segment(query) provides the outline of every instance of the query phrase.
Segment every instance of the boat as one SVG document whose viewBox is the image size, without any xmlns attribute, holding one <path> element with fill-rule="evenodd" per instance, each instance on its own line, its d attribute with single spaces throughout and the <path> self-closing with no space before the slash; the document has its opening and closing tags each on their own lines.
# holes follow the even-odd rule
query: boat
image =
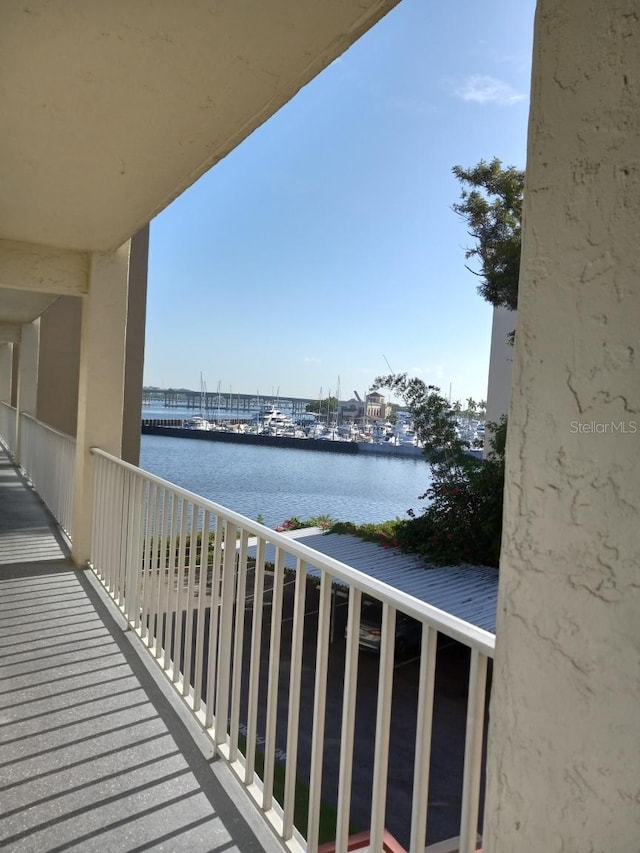
<svg viewBox="0 0 640 853">
<path fill-rule="evenodd" d="M 273 405 L 263 405 L 253 418 L 252 422 L 257 428 L 258 434 L 277 435 L 281 435 L 285 430 L 295 426 L 291 418 Z"/>
<path fill-rule="evenodd" d="M 184 426 L 186 429 L 203 430 L 210 430 L 212 427 L 211 423 L 208 420 L 201 416 L 195 416 L 184 422 Z"/>
</svg>

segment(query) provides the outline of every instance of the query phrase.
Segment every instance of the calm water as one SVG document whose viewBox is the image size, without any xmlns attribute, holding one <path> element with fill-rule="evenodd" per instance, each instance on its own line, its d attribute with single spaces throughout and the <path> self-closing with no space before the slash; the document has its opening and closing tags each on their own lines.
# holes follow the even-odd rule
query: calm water
<svg viewBox="0 0 640 853">
<path fill-rule="evenodd" d="M 265 525 L 274 527 L 293 515 L 303 518 L 325 514 L 337 519 L 358 522 L 376 522 L 406 515 L 407 508 L 418 510 L 422 505 L 418 498 L 428 487 L 429 469 L 424 460 L 338 454 L 292 449 L 242 445 L 144 435 L 142 439 L 140 465 L 143 469 L 254 519 L 262 515 Z"/>
</svg>

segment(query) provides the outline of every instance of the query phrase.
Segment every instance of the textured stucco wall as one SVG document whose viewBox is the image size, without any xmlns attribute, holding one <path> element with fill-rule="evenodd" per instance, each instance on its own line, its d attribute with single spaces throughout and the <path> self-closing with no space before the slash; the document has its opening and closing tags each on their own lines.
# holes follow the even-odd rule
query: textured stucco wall
<svg viewBox="0 0 640 853">
<path fill-rule="evenodd" d="M 11 403 L 12 376 L 13 348 L 13 343 L 0 343 L 0 402 Z"/>
<path fill-rule="evenodd" d="M 149 237 L 149 226 L 146 226 L 131 239 L 131 248 L 129 262 L 128 301 L 127 310 L 126 351 L 124 401 L 124 417 L 122 443 L 122 458 L 132 464 L 138 465 L 140 450 L 142 406 L 142 393 L 145 339 L 147 282 Z"/>
<path fill-rule="evenodd" d="M 508 413 L 511 395 L 512 373 L 514 350 L 513 346 L 508 343 L 509 335 L 516 329 L 517 313 L 506 308 L 498 307 L 493 312 L 486 415 L 487 422 L 498 422 L 502 416 Z M 488 431 L 485 437 L 485 454 L 489 449 L 490 435 Z"/>
<path fill-rule="evenodd" d="M 640 462 L 640 338 L 640 6 L 630 0 L 540 0 L 537 11 L 524 221 L 523 258 L 507 458 L 506 514 L 500 584 L 495 676 L 492 694 L 484 853 L 637 853 L 640 848 Z"/>
<path fill-rule="evenodd" d="M 73 539 L 72 556 L 76 565 L 84 566 L 90 555 L 92 522 L 91 515 L 94 469 L 90 455 L 90 447 L 97 447 L 115 456 L 120 456 L 123 442 L 128 294 L 130 249 L 131 245 L 129 240 L 115 253 L 94 253 L 91 258 L 91 268 L 88 296 L 83 299 L 81 325 L 77 435 L 74 477 Z"/>
<path fill-rule="evenodd" d="M 35 417 L 37 413 L 37 397 L 39 342 L 40 330 L 40 320 L 37 319 L 31 323 L 25 323 L 22 327 L 17 376 L 17 395 L 16 406 L 18 411 Z"/>
<path fill-rule="evenodd" d="M 13 407 L 17 406 L 18 373 L 20 357 L 20 343 L 13 343 L 12 362 L 11 394 L 11 398 L 10 402 Z"/>
<path fill-rule="evenodd" d="M 76 435 L 81 317 L 82 306 L 80 298 L 66 296 L 59 299 L 45 311 L 41 318 L 37 416 L 42 421 L 69 435 Z"/>
</svg>

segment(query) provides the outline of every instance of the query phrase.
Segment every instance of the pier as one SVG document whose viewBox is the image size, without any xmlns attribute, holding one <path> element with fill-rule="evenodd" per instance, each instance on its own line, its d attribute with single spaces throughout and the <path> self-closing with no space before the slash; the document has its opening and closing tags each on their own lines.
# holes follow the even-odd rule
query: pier
<svg viewBox="0 0 640 853">
<path fill-rule="evenodd" d="M 369 442 L 335 441 L 307 438 L 296 438 L 285 436 L 260 435 L 212 430 L 203 430 L 184 428 L 182 419 L 153 418 L 142 420 L 142 434 L 207 441 L 215 441 L 239 444 L 248 444 L 333 453 L 383 455 L 401 458 L 420 458 L 424 455 L 422 448 L 409 445 L 400 445 L 396 446 L 386 443 L 377 444 Z"/>
<path fill-rule="evenodd" d="M 246 394 L 218 391 L 197 391 L 186 389 L 163 389 L 147 387 L 143 389 L 142 403 L 146 406 L 156 404 L 168 409 L 184 409 L 196 411 L 206 414 L 213 414 L 217 411 L 224 411 L 235 414 L 239 418 L 247 416 L 267 402 L 275 402 L 278 407 L 290 411 L 293 415 L 304 413 L 308 404 L 318 402 L 315 398 L 280 397 L 275 395 Z"/>
</svg>

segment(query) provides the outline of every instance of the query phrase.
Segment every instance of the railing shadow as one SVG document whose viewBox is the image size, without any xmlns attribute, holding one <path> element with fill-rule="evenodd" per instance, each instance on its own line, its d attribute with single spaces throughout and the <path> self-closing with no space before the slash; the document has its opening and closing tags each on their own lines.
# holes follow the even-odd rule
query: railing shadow
<svg viewBox="0 0 640 853">
<path fill-rule="evenodd" d="M 68 849 L 123 849 L 139 851 L 157 848 L 220 851 L 235 849 L 255 853 L 264 849 L 232 799 L 212 760 L 205 756 L 167 697 L 85 574 L 54 563 L 47 566 L 0 566 L 0 591 L 11 589 L 12 611 L 0 613 L 0 635 L 11 650 L 3 659 L 3 676 L 0 680 L 0 736 L 3 746 L 0 829 L 0 848 L 46 850 L 51 853 Z M 57 610 L 61 585 L 78 601 L 78 608 Z M 34 657 L 33 642 L 44 652 Z M 38 597 L 30 598 L 30 589 L 38 589 Z"/>
</svg>

